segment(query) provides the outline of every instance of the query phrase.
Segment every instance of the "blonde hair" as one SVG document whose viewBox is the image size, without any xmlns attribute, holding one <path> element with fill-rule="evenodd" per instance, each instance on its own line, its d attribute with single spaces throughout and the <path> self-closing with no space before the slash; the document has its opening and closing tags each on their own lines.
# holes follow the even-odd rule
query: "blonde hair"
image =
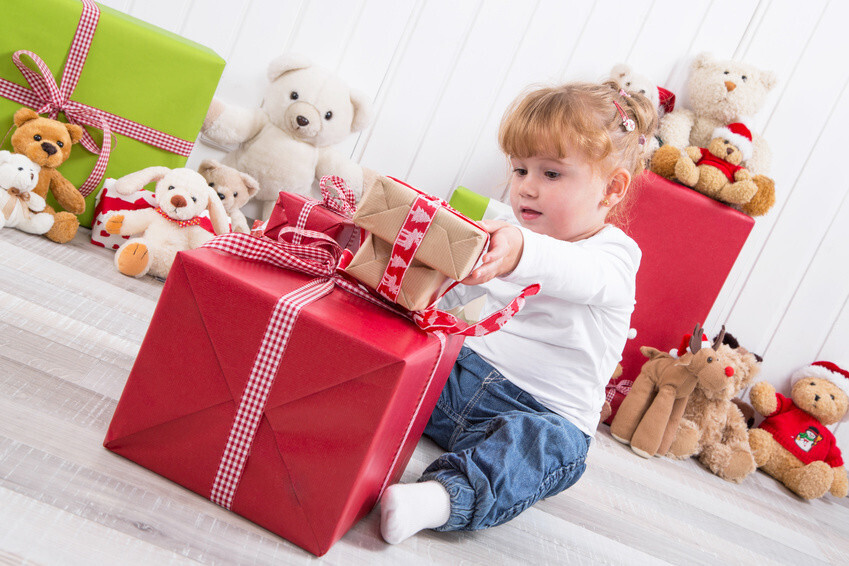
<svg viewBox="0 0 849 566">
<path fill-rule="evenodd" d="M 499 131 L 499 145 L 506 156 L 522 158 L 537 156 L 559 159 L 566 157 L 569 151 L 578 151 L 588 159 L 597 173 L 605 177 L 621 166 L 630 173 L 633 181 L 644 169 L 649 139 L 653 136 L 658 124 L 657 110 L 646 96 L 637 93 L 621 94 L 619 85 L 612 80 L 601 83 L 574 82 L 556 86 L 538 87 L 522 94 L 506 110 Z M 626 131 L 619 108 L 636 125 L 632 132 Z M 621 212 L 623 201 L 615 207 Z"/>
</svg>

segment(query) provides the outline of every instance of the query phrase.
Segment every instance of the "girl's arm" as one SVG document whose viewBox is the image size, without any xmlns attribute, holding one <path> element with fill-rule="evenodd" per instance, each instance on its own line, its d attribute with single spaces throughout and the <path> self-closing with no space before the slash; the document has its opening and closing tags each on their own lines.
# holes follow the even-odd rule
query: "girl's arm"
<svg viewBox="0 0 849 566">
<path fill-rule="evenodd" d="M 491 234 L 490 250 L 483 256 L 483 264 L 472 273 L 463 283 L 468 284 L 479 284 L 496 277 L 521 285 L 539 283 L 542 287 L 542 293 L 578 303 L 592 305 L 622 305 L 633 304 L 635 277 L 639 262 L 639 251 L 634 244 L 630 250 L 623 241 L 623 245 L 611 242 L 602 246 L 589 246 L 557 240 L 504 222 L 490 222 L 482 224 Z"/>
</svg>

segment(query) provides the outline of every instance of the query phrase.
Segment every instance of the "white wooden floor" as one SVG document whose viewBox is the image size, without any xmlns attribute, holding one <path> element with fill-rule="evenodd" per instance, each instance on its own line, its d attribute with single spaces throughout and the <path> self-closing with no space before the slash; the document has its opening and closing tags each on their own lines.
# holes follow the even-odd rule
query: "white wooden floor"
<svg viewBox="0 0 849 566">
<path fill-rule="evenodd" d="M 180 487 L 104 449 L 101 442 L 163 284 L 150 278 L 135 280 L 116 273 L 111 252 L 89 244 L 86 230 L 65 246 L 7 228 L 0 231 L 0 564 L 294 564 L 320 562 L 331 564 L 688 564 L 849 564 L 849 501 L 831 498 L 805 503 L 759 471 L 740 485 L 729 484 L 706 472 L 694 461 L 642 460 L 611 439 L 604 424 L 591 451 L 588 472 L 575 487 L 536 506 L 506 525 L 480 533 L 424 533 L 396 546 L 385 545 L 378 535 L 378 514 L 373 511 L 321 559 Z M 422 440 L 404 476 L 411 481 L 439 451 L 430 441 Z"/>
</svg>

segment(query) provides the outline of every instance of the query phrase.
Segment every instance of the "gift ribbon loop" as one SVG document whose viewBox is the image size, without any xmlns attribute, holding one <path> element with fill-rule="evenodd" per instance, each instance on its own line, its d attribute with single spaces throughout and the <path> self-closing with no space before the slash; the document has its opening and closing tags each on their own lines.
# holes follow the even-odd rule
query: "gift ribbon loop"
<svg viewBox="0 0 849 566">
<path fill-rule="evenodd" d="M 32 108 L 39 114 L 46 114 L 55 120 L 60 112 L 64 113 L 70 123 L 97 128 L 103 132 L 103 141 L 100 147 L 86 130 L 80 143 L 90 152 L 99 156 L 88 178 L 79 189 L 83 196 L 90 194 L 99 184 L 105 173 L 111 149 L 113 131 L 155 147 L 186 157 L 192 152 L 193 142 L 181 139 L 130 120 L 85 104 L 70 100 L 84 66 L 99 19 L 100 10 L 92 0 L 82 0 L 83 9 L 62 74 L 61 84 L 57 85 L 53 73 L 40 57 L 32 51 L 20 50 L 13 53 L 13 62 L 29 85 L 29 89 L 0 77 L 0 96 Z M 33 70 L 21 60 L 22 55 L 29 57 L 39 71 Z"/>
<path fill-rule="evenodd" d="M 320 205 L 350 219 L 356 209 L 356 197 L 341 177 L 335 176 L 323 176 L 320 181 L 322 200 L 307 199 L 300 211 L 295 226 L 300 232 L 295 232 L 292 241 L 296 244 L 301 244 L 303 240 L 302 236 L 312 210 L 316 205 Z M 331 193 L 332 187 L 336 194 Z"/>
</svg>

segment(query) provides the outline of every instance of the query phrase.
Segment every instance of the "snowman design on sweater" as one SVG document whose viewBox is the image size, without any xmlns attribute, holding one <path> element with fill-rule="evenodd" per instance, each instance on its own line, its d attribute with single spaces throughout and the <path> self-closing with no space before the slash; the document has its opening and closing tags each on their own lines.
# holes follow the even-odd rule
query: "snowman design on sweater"
<svg viewBox="0 0 849 566">
<path fill-rule="evenodd" d="M 824 461 L 832 467 L 838 467 L 843 465 L 842 455 L 832 432 L 815 418 L 795 405 L 792 400 L 776 392 L 778 408 L 761 423 L 759 427 L 771 433 L 777 442 L 789 451 L 805 465 L 815 461 Z"/>
</svg>

